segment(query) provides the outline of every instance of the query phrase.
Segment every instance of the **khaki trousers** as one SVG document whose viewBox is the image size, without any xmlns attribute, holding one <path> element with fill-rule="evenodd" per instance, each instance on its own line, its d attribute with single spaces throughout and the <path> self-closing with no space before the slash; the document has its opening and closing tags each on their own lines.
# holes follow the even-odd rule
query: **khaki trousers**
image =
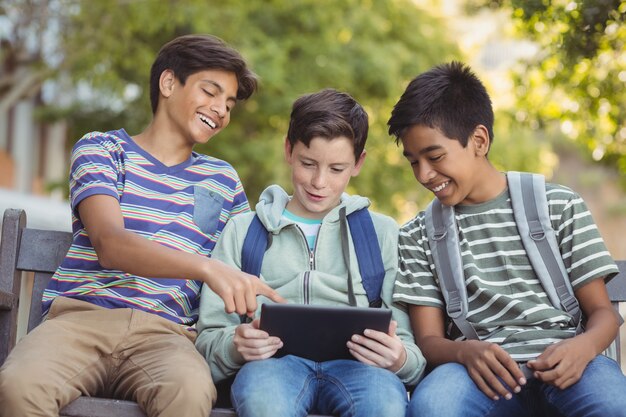
<svg viewBox="0 0 626 417">
<path fill-rule="evenodd" d="M 0 417 L 45 417 L 58 416 L 59 410 L 81 395 L 107 397 L 136 401 L 149 417 L 207 417 L 217 396 L 207 363 L 194 347 L 195 333 L 167 319 L 135 309 L 106 309 L 87 302 L 61 297 L 54 300 L 46 320 L 18 343 L 0 369 Z"/>
</svg>

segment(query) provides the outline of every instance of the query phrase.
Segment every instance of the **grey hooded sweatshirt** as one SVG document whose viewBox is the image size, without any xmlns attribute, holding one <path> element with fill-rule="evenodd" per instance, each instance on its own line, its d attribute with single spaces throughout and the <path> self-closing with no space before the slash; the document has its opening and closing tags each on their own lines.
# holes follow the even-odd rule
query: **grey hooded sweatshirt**
<svg viewBox="0 0 626 417">
<path fill-rule="evenodd" d="M 339 209 L 346 206 L 346 214 L 369 206 L 369 200 L 363 197 L 343 194 L 339 205 L 326 215 L 319 230 L 314 251 L 310 251 L 303 232 L 293 223 L 282 218 L 282 214 L 290 198 L 280 186 L 272 185 L 262 193 L 256 211 L 262 223 L 271 234 L 271 245 L 264 255 L 260 278 L 291 303 L 337 306 L 349 306 L 347 280 L 349 267 L 353 282 L 354 294 L 359 307 L 369 307 L 367 295 L 362 283 L 353 243 L 349 241 L 351 265 L 345 265 L 342 255 Z M 197 326 L 198 334 L 196 346 L 210 366 L 214 383 L 234 375 L 245 362 L 234 346 L 233 337 L 240 320 L 238 314 L 225 314 L 223 301 L 206 284 L 201 292 L 200 312 Z M 424 373 L 425 360 L 415 343 L 406 308 L 392 301 L 392 292 L 398 267 L 398 225 L 392 218 L 370 211 L 376 232 L 386 272 L 381 293 L 382 307 L 392 309 L 392 319 L 398 322 L 397 333 L 406 348 L 407 360 L 396 375 L 408 386 L 415 386 Z M 213 252 L 212 257 L 240 269 L 243 241 L 255 213 L 246 213 L 234 217 L 227 223 Z M 260 313 L 260 304 L 269 300 L 261 298 L 257 318 Z"/>
</svg>

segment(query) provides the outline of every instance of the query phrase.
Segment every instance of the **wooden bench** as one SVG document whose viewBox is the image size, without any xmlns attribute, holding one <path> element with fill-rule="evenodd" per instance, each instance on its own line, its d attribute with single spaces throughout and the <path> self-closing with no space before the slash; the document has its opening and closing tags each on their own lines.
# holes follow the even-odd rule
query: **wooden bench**
<svg viewBox="0 0 626 417">
<path fill-rule="evenodd" d="M 34 277 L 31 300 L 28 317 L 27 331 L 30 331 L 41 322 L 41 302 L 42 294 L 50 278 L 65 256 L 72 240 L 72 233 L 66 232 L 32 229 L 26 227 L 26 215 L 23 210 L 7 209 L 4 214 L 0 242 L 0 366 L 16 343 L 18 314 L 22 272 L 34 272 Z M 80 397 L 60 411 L 61 417 L 145 417 L 144 413 L 135 402 L 93 397 Z M 236 413 L 231 408 L 214 408 L 209 417 L 236 417 Z"/>
<path fill-rule="evenodd" d="M 1 365 L 16 342 L 18 310 L 20 300 L 21 272 L 34 272 L 34 277 L 27 329 L 29 331 L 38 325 L 41 318 L 40 309 L 42 293 L 48 281 L 64 257 L 71 243 L 72 235 L 68 232 L 50 231 L 26 228 L 26 215 L 23 210 L 7 209 L 4 214 L 0 244 L 0 363 Z M 135 402 L 91 397 L 80 397 L 61 411 L 61 417 L 146 417 L 143 412 Z M 626 261 L 617 261 L 621 272 L 607 285 L 611 300 L 616 308 L 620 302 L 626 301 Z M 231 408 L 214 408 L 209 417 L 236 417 L 236 413 Z M 620 362 L 620 342 L 618 338 L 605 353 Z"/>
</svg>

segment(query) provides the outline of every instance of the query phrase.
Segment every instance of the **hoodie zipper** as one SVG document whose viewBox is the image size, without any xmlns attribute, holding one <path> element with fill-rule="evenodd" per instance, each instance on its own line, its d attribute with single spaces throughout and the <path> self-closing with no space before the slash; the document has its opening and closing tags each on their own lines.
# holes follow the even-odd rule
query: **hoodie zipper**
<svg viewBox="0 0 626 417">
<path fill-rule="evenodd" d="M 305 271 L 303 284 L 304 286 L 304 304 L 309 304 L 310 302 L 310 293 L 309 289 L 310 275 L 311 270 Z M 309 250 L 309 268 L 312 269 L 313 263 L 313 252 Z"/>
<path fill-rule="evenodd" d="M 315 249 L 317 245 L 317 242 L 319 238 L 319 232 L 316 240 L 314 249 L 312 250 L 308 249 L 308 243 L 305 236 L 303 231 L 299 227 L 295 226 L 300 233 L 304 240 L 305 246 L 307 249 L 309 256 L 309 270 L 305 272 L 304 276 L 303 287 L 304 304 L 310 304 L 310 289 L 309 291 L 310 275 L 311 271 L 315 268 L 315 261 L 314 257 Z"/>
</svg>

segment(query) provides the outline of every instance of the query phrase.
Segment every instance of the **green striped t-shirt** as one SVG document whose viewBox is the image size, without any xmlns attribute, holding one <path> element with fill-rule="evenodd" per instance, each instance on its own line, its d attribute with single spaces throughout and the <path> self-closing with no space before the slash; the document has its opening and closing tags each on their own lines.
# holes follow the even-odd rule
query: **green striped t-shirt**
<svg viewBox="0 0 626 417">
<path fill-rule="evenodd" d="M 573 336 L 576 330 L 570 324 L 571 316 L 552 306 L 530 264 L 515 223 L 508 189 L 493 200 L 477 205 L 460 205 L 455 207 L 455 216 L 457 224 L 469 304 L 468 321 L 473 324 L 481 340 L 499 344 L 518 362 L 525 362 L 538 356 L 548 345 Z M 551 221 L 557 236 L 561 254 L 574 291 L 593 280 L 602 277 L 612 278 L 618 271 L 582 198 L 569 188 L 553 184 L 545 184 Z M 394 290 L 394 300 L 410 304 L 444 308 L 444 302 L 426 234 L 424 212 L 420 212 L 417 216 L 402 227 L 399 239 L 400 267 Z M 457 331 L 453 331 L 451 336 L 457 340 L 464 339 Z"/>
</svg>

